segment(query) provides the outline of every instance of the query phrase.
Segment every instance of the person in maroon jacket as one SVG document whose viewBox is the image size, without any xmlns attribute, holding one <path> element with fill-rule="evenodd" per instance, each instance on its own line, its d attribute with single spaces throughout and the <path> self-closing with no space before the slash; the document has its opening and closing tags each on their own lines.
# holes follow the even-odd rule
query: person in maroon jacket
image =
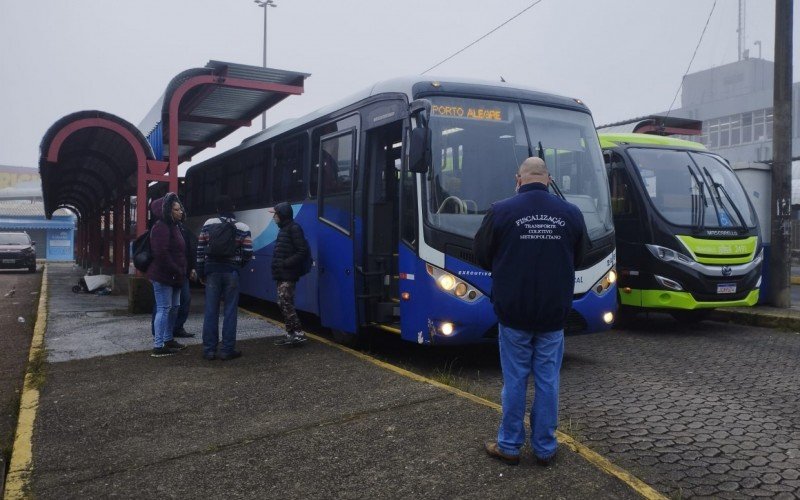
<svg viewBox="0 0 800 500">
<path fill-rule="evenodd" d="M 161 357 L 173 355 L 186 346 L 172 339 L 180 298 L 181 291 L 188 269 L 186 244 L 177 223 L 183 219 L 183 207 L 175 193 L 167 193 L 164 197 L 151 201 L 150 209 L 155 222 L 151 230 L 150 243 L 153 259 L 145 274 L 152 283 L 157 310 L 154 325 L 154 342 L 151 357 Z"/>
</svg>

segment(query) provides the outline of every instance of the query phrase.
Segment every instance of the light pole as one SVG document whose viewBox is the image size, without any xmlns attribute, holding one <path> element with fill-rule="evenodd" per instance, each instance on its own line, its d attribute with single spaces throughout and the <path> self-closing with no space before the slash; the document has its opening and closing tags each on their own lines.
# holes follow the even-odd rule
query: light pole
<svg viewBox="0 0 800 500">
<path fill-rule="evenodd" d="M 278 7 L 274 0 L 254 0 L 255 4 L 264 9 L 264 19 L 263 42 L 263 67 L 266 68 L 267 62 L 267 7 Z M 266 129 L 266 110 L 262 115 L 262 130 Z"/>
</svg>

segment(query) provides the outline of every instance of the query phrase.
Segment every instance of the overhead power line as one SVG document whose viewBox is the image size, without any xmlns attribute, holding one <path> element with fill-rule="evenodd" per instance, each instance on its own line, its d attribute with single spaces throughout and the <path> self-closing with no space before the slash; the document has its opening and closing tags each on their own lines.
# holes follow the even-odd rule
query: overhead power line
<svg viewBox="0 0 800 500">
<path fill-rule="evenodd" d="M 683 76 L 674 96 L 666 115 L 668 117 L 674 105 L 678 95 L 682 87 L 683 82 L 689 71 L 695 58 L 707 28 L 716 6 L 718 0 L 714 0 L 712 7 L 705 24 L 690 61 L 688 66 Z"/>
<path fill-rule="evenodd" d="M 421 73 L 423 75 L 428 72 L 446 62 L 472 46 L 476 44 L 493 33 L 541 2 L 543 0 L 537 0 L 530 5 L 519 12 L 496 27 L 477 39 L 451 55 L 427 69 Z"/>
</svg>

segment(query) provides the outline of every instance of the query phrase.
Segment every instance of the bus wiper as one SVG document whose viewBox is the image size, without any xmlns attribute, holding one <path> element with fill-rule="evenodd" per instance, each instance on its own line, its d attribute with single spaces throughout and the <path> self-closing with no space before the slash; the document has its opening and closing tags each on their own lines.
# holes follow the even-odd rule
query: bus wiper
<svg viewBox="0 0 800 500">
<path fill-rule="evenodd" d="M 687 168 L 697 185 L 700 192 L 700 199 L 698 219 L 696 226 L 699 231 L 704 231 L 705 209 L 708 205 L 704 190 L 708 187 L 696 174 L 693 170 L 690 165 L 687 164 Z M 693 199 L 692 206 L 692 215 L 694 218 L 695 208 L 695 202 Z"/>
<path fill-rule="evenodd" d="M 565 197 L 551 175 L 548 175 L 549 179 L 550 186 L 552 186 L 553 190 L 557 196 L 564 200 L 565 200 Z"/>
<path fill-rule="evenodd" d="M 723 185 L 714 181 L 706 167 L 703 167 L 705 174 L 710 180 L 717 193 L 717 197 L 723 210 L 725 209 L 721 199 L 718 193 L 722 192 L 730 205 L 733 209 L 736 215 L 742 230 L 746 230 L 747 226 L 742 214 Z"/>
<path fill-rule="evenodd" d="M 549 182 L 550 186 L 552 186 L 553 190 L 557 196 L 564 200 L 565 200 L 565 197 L 552 176 L 548 174 Z M 538 141 L 538 157 L 544 162 L 544 150 L 541 141 Z"/>
</svg>

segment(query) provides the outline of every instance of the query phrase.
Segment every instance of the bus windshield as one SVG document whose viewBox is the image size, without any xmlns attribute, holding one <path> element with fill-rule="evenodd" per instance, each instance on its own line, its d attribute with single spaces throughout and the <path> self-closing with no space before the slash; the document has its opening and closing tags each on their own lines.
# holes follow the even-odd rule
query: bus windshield
<svg viewBox="0 0 800 500">
<path fill-rule="evenodd" d="M 582 112 L 528 104 L 464 98 L 433 97 L 430 125 L 432 136 L 432 166 L 427 187 L 427 220 L 434 228 L 473 239 L 486 212 L 493 202 L 515 195 L 515 173 L 530 151 L 544 157 L 553 178 L 567 200 L 579 207 L 584 216 L 590 238 L 597 239 L 611 233 L 612 227 L 607 181 L 601 152 L 590 115 Z"/>
<path fill-rule="evenodd" d="M 755 215 L 751 209 L 744 189 L 735 174 L 717 157 L 708 153 L 649 148 L 628 148 L 628 152 L 640 174 L 650 201 L 657 211 L 668 221 L 677 225 L 688 226 L 698 229 L 743 229 L 756 227 Z"/>
</svg>

